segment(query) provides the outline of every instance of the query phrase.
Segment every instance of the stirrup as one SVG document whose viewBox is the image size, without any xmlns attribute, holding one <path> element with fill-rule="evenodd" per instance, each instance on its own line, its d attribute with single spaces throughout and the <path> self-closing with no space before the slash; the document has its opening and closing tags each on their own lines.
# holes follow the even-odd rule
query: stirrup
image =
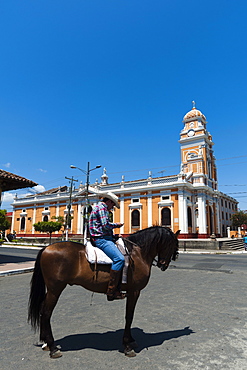
<svg viewBox="0 0 247 370">
<path fill-rule="evenodd" d="M 119 300 L 126 298 L 127 294 L 117 291 L 112 294 L 107 294 L 107 299 L 108 301 Z"/>
</svg>

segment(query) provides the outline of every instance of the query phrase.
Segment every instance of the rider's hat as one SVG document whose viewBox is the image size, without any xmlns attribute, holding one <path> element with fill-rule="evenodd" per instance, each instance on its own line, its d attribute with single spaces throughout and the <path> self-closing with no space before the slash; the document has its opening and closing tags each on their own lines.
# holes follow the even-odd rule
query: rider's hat
<svg viewBox="0 0 247 370">
<path fill-rule="evenodd" d="M 118 198 L 115 194 L 111 192 L 108 192 L 100 195 L 104 198 L 106 198 L 110 200 L 114 203 L 117 208 L 120 208 L 120 204 L 119 203 Z"/>
</svg>

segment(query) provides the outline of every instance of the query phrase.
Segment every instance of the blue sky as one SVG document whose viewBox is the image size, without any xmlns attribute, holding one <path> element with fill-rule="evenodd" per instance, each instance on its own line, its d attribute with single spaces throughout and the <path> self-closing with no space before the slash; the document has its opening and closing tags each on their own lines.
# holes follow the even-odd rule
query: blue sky
<svg viewBox="0 0 247 370">
<path fill-rule="evenodd" d="M 215 155 L 217 160 L 219 189 L 237 199 L 241 209 L 247 209 L 246 140 L 247 33 L 246 21 L 247 1 L 212 0 L 202 1 L 186 0 L 58 0 L 26 1 L 9 0 L 0 3 L 0 100 L 1 150 L 0 168 L 30 179 L 41 185 L 40 190 L 68 184 L 65 175 L 85 182 L 85 177 L 80 171 L 70 169 L 71 163 L 86 170 L 88 161 L 92 167 L 99 165 L 106 167 L 110 182 L 119 182 L 124 174 L 126 180 L 147 178 L 149 169 L 154 176 L 177 174 L 180 167 L 180 150 L 178 141 L 183 117 L 192 107 L 191 101 L 196 100 L 196 107 L 206 115 L 208 123 L 207 127 L 213 137 Z M 5 193 L 2 207 L 11 210 L 9 204 L 15 192 Z M 102 170 L 91 172 L 91 183 L 100 178 Z M 23 189 L 18 194 L 24 194 L 28 191 Z"/>
</svg>

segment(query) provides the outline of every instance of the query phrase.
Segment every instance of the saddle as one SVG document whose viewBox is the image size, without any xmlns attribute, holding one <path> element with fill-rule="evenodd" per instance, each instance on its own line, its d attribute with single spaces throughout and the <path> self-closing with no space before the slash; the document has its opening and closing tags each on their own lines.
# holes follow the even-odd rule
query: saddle
<svg viewBox="0 0 247 370">
<path fill-rule="evenodd" d="M 103 251 L 92 244 L 91 241 L 87 241 L 85 245 L 86 257 L 89 263 L 94 264 L 112 264 L 112 261 Z M 125 264 L 123 270 L 122 279 L 122 283 L 127 283 L 127 274 L 129 263 L 129 254 L 127 249 L 122 238 L 118 238 L 115 243 L 120 252 L 122 253 L 125 259 Z"/>
</svg>

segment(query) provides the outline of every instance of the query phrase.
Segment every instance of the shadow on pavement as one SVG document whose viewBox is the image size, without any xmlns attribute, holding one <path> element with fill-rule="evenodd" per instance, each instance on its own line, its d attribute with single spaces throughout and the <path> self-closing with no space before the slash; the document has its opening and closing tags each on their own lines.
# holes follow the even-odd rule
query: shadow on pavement
<svg viewBox="0 0 247 370">
<path fill-rule="evenodd" d="M 121 352 L 120 348 L 124 331 L 122 329 L 115 331 L 110 331 L 103 333 L 94 333 L 80 334 L 70 335 L 58 340 L 56 340 L 56 344 L 61 346 L 61 352 L 72 351 L 76 351 L 81 350 L 86 348 L 90 348 L 103 351 L 107 351 L 118 350 Z M 166 341 L 184 336 L 187 336 L 195 332 L 187 326 L 183 329 L 171 331 L 166 331 L 155 333 L 146 333 L 141 329 L 137 328 L 133 328 L 131 332 L 134 338 L 138 344 L 138 348 L 134 349 L 138 353 L 144 349 L 149 347 L 158 346 L 162 344 Z"/>
<path fill-rule="evenodd" d="M 12 263 L 18 263 L 31 261 L 35 261 L 36 258 L 25 257 L 19 256 L 14 256 L 4 255 L 0 254 L 0 266 L 1 264 Z"/>
</svg>

